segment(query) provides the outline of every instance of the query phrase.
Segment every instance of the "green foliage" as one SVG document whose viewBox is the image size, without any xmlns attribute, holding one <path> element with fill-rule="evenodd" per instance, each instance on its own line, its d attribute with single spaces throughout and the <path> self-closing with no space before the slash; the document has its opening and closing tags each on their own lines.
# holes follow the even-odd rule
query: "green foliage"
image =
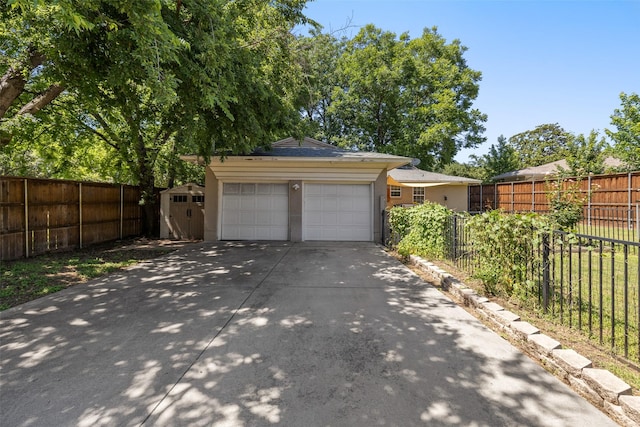
<svg viewBox="0 0 640 427">
<path fill-rule="evenodd" d="M 445 165 L 441 170 L 442 174 L 453 176 L 464 177 L 481 180 L 484 180 L 487 174 L 486 170 L 482 166 L 478 166 L 476 162 L 463 163 L 459 163 L 455 161 Z"/>
<path fill-rule="evenodd" d="M 571 138 L 571 134 L 566 131 L 556 123 L 554 124 L 545 124 L 538 126 L 533 130 L 526 131 L 515 135 L 509 138 L 509 145 L 516 151 L 518 158 L 518 162 L 521 168 L 532 167 L 563 159 L 568 155 L 568 144 Z"/>
<path fill-rule="evenodd" d="M 307 120 L 311 120 L 319 125 L 318 134 L 344 147 L 408 156 L 421 159 L 423 167 L 441 166 L 450 162 L 460 148 L 474 147 L 485 139 L 481 136 L 486 115 L 471 107 L 478 93 L 480 73 L 468 67 L 463 57 L 466 48 L 457 40 L 449 43 L 434 29 L 425 29 L 420 38 L 411 39 L 406 33 L 397 37 L 394 33 L 384 31 L 368 24 L 351 40 L 340 40 L 324 35 L 317 42 L 309 43 L 309 55 L 320 62 L 314 67 L 307 67 L 310 85 L 305 86 L 303 98 L 308 99 L 310 107 L 303 109 Z"/>
<path fill-rule="evenodd" d="M 565 231 L 575 231 L 577 224 L 583 219 L 583 209 L 588 198 L 588 194 L 584 194 L 580 188 L 580 181 L 574 181 L 570 180 L 566 181 L 560 180 L 552 182 L 547 182 L 546 186 L 547 198 L 550 206 L 549 217 L 558 229 Z"/>
<path fill-rule="evenodd" d="M 470 155 L 474 165 L 483 171 L 483 175 L 479 178 L 486 182 L 491 181 L 491 178 L 498 175 L 520 169 L 520 165 L 517 154 L 514 148 L 510 146 L 506 138 L 501 135 L 498 139 L 497 145 L 492 144 L 487 154 L 480 156 Z"/>
<path fill-rule="evenodd" d="M 10 161 L 13 169 L 49 174 L 51 168 L 69 170 L 76 159 L 56 154 L 86 150 L 96 163 L 115 162 L 113 166 L 131 179 L 127 182 L 143 187 L 143 201 L 149 222 L 144 229 L 152 233 L 155 180 L 169 183 L 181 180 L 178 156 L 182 154 L 199 154 L 207 161 L 210 157 L 248 152 L 295 130 L 297 116 L 294 88 L 300 83 L 300 68 L 293 53 L 295 39 L 290 32 L 294 25 L 307 22 L 302 12 L 305 0 L 229 2 L 225 0 L 179 2 L 154 0 L 127 2 L 112 0 L 94 2 L 17 0 L 0 8 L 0 73 L 12 84 L 0 88 L 0 112 L 0 156 Z M 64 95 L 24 118 L 23 109 L 34 96 L 53 85 L 63 85 Z M 59 146 L 54 159 L 47 158 L 44 166 L 20 163 L 15 150 L 30 146 L 28 159 L 40 163 L 48 145 Z M 31 137 L 34 133 L 44 136 L 37 144 Z M 87 148 L 102 145 L 96 154 Z"/>
<path fill-rule="evenodd" d="M 337 116 L 330 111 L 333 90 L 338 85 L 336 69 L 338 60 L 343 52 L 346 39 L 338 39 L 331 34 L 326 34 L 314 29 L 310 33 L 309 37 L 298 37 L 296 50 L 303 75 L 297 96 L 297 104 L 301 106 L 300 110 L 305 134 L 320 140 L 337 142 L 340 138 L 340 125 Z"/>
<path fill-rule="evenodd" d="M 534 249 L 544 233 L 550 231 L 550 224 L 546 218 L 535 213 L 517 214 L 508 214 L 500 211 L 494 210 L 473 217 L 467 221 L 466 227 L 470 234 L 469 238 L 478 254 L 478 265 L 473 275 L 482 281 L 486 291 L 491 294 L 509 296 L 516 295 L 524 297 L 529 292 L 532 285 L 527 278 L 527 271 L 533 271 L 539 262 L 538 255 Z"/>
<path fill-rule="evenodd" d="M 640 170 L 640 95 L 633 93 L 628 95 L 624 93 L 620 93 L 621 109 L 616 109 L 614 113 L 611 117 L 611 124 L 616 127 L 617 131 L 606 130 L 607 135 L 614 141 L 613 153 L 621 160 L 625 162 L 626 169 L 630 171 Z"/>
<path fill-rule="evenodd" d="M 396 247 L 400 254 L 406 256 L 413 254 L 425 257 L 442 258 L 445 254 L 446 247 L 445 243 L 445 226 L 446 222 L 453 212 L 440 204 L 429 202 L 410 208 L 393 207 L 391 211 L 390 222 L 392 232 L 397 233 L 401 239 Z"/>
<path fill-rule="evenodd" d="M 409 232 L 411 228 L 411 221 L 412 213 L 411 209 L 397 206 L 390 209 L 388 215 L 389 226 L 392 233 L 394 242 L 398 242 L 404 238 Z"/>
<path fill-rule="evenodd" d="M 604 162 L 608 145 L 604 137 L 599 139 L 598 131 L 592 130 L 587 138 L 583 134 L 570 138 L 567 145 L 568 152 L 566 158 L 568 169 L 560 171 L 562 176 L 569 176 L 578 178 L 587 176 L 591 174 L 599 174 L 605 172 L 605 167 Z"/>
</svg>

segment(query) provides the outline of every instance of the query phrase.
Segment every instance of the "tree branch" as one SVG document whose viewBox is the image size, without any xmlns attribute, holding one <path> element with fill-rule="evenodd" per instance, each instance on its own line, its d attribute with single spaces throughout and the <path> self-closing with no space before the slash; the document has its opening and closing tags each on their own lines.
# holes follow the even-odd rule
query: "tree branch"
<svg viewBox="0 0 640 427">
<path fill-rule="evenodd" d="M 50 103 L 59 95 L 66 89 L 62 85 L 54 84 L 33 98 L 30 102 L 25 105 L 18 111 L 18 115 L 30 114 L 34 114 L 36 113 Z"/>
<path fill-rule="evenodd" d="M 99 136 L 102 139 L 109 145 L 120 152 L 120 139 L 111 129 L 109 125 L 100 114 L 96 113 L 90 113 L 96 120 L 100 124 L 107 134 L 113 141 L 109 141 L 107 137 L 100 132 L 83 123 L 82 124 L 89 129 L 95 134 Z"/>
</svg>

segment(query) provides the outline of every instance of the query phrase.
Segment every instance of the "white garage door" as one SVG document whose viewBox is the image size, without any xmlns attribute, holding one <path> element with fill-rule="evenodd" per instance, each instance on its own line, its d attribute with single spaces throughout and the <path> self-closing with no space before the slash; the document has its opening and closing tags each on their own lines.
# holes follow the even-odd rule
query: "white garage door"
<svg viewBox="0 0 640 427">
<path fill-rule="evenodd" d="M 288 240 L 288 184 L 258 183 L 223 183 L 221 239 L 226 240 Z"/>
<path fill-rule="evenodd" d="M 371 186 L 367 184 L 306 184 L 304 187 L 303 240 L 367 241 L 372 241 L 372 207 Z"/>
</svg>

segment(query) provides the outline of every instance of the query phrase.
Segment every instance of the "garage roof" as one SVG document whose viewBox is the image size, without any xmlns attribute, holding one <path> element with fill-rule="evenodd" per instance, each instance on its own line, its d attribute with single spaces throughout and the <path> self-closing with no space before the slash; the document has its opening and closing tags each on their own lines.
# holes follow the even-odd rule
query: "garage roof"
<svg viewBox="0 0 640 427">
<path fill-rule="evenodd" d="M 452 176 L 422 170 L 413 166 L 407 165 L 388 171 L 388 181 L 389 185 L 416 187 L 424 187 L 449 184 L 452 185 L 472 185 L 482 183 L 478 180 L 464 177 Z"/>
<path fill-rule="evenodd" d="M 365 152 L 345 150 L 330 144 L 306 137 L 303 141 L 299 141 L 293 138 L 284 139 L 273 143 L 270 150 L 266 150 L 259 148 L 254 151 L 251 156 L 293 157 L 309 157 L 332 158 L 339 158 L 360 160 L 362 159 L 383 160 L 396 160 L 406 164 L 410 159 L 404 157 L 373 152 Z"/>
<path fill-rule="evenodd" d="M 409 163 L 411 159 L 406 157 L 380 153 L 345 150 L 330 144 L 307 137 L 300 141 L 290 137 L 274 142 L 269 150 L 258 148 L 248 155 L 236 155 L 227 157 L 222 161 L 218 158 L 211 158 L 211 165 L 219 165 L 223 163 L 234 163 L 240 161 L 256 160 L 269 161 L 277 161 L 281 164 L 287 161 L 297 161 L 316 162 L 345 163 L 357 163 L 376 164 L 389 170 Z M 198 156 L 180 156 L 184 161 L 199 162 Z"/>
</svg>

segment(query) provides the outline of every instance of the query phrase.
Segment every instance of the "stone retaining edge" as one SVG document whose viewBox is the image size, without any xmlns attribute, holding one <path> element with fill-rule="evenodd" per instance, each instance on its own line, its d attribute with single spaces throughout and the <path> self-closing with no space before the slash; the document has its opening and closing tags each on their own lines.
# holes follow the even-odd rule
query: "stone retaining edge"
<svg viewBox="0 0 640 427">
<path fill-rule="evenodd" d="M 640 396 L 632 396 L 631 387 L 607 370 L 592 368 L 592 362 L 572 349 L 563 349 L 561 343 L 542 333 L 534 326 L 527 322 L 521 321 L 520 317 L 497 304 L 478 294 L 458 279 L 436 265 L 412 254 L 410 258 L 411 264 L 430 276 L 437 282 L 459 302 L 475 309 L 477 313 L 521 343 L 529 354 L 540 361 L 545 368 L 561 379 L 583 397 L 607 414 L 615 421 L 622 425 L 631 427 L 640 425 Z"/>
</svg>

